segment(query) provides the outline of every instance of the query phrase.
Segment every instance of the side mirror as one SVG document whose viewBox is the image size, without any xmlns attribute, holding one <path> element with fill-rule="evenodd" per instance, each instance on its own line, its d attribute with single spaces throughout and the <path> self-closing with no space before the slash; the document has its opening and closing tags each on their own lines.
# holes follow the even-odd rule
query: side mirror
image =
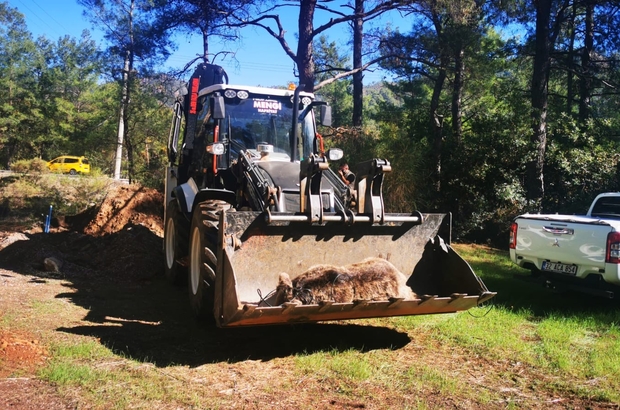
<svg viewBox="0 0 620 410">
<path fill-rule="evenodd" d="M 320 123 L 321 125 L 330 127 L 332 124 L 331 106 L 327 105 L 321 105 L 320 108 Z"/>
<path fill-rule="evenodd" d="M 218 95 L 213 97 L 212 102 L 212 115 L 215 120 L 222 119 L 226 118 L 225 117 L 225 109 L 224 98 Z"/>
<path fill-rule="evenodd" d="M 327 159 L 331 162 L 337 161 L 343 158 L 344 154 L 342 150 L 343 149 L 335 148 L 330 148 L 326 153 Z"/>
</svg>

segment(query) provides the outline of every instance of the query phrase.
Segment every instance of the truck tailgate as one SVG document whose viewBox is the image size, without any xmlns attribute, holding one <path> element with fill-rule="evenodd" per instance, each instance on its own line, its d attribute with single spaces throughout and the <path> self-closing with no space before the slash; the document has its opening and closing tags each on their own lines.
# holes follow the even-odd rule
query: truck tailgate
<svg viewBox="0 0 620 410">
<path fill-rule="evenodd" d="M 607 236 L 613 229 L 611 225 L 599 219 L 586 217 L 549 215 L 526 215 L 519 216 L 515 221 L 517 225 L 515 249 L 511 249 L 511 259 L 520 266 L 529 268 L 533 265 L 540 270 L 560 273 L 583 278 L 592 273 L 602 273 L 605 268 L 605 260 Z"/>
</svg>

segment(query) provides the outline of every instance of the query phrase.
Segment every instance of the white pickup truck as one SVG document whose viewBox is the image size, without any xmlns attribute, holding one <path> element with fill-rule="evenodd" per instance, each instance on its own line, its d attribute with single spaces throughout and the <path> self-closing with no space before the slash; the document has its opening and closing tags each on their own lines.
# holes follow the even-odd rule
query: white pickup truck
<svg viewBox="0 0 620 410">
<path fill-rule="evenodd" d="M 593 201 L 586 215 L 534 214 L 524 214 L 515 218 L 511 226 L 509 247 L 511 260 L 519 266 L 531 270 L 532 274 L 530 279 L 542 281 L 546 286 L 558 289 L 571 289 L 614 299 L 614 294 L 620 295 L 620 192 L 599 194 Z"/>
</svg>

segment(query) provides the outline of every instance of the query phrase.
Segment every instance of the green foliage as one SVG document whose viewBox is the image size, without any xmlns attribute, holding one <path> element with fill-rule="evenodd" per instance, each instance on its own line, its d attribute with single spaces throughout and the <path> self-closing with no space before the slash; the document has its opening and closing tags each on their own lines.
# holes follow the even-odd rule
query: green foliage
<svg viewBox="0 0 620 410">
<path fill-rule="evenodd" d="M 0 187 L 0 197 L 5 198 L 1 206 L 9 210 L 7 217 L 27 219 L 40 219 L 41 215 L 46 215 L 51 204 L 55 215 L 75 215 L 100 202 L 104 199 L 108 187 L 112 182 L 109 178 L 81 177 L 70 177 L 63 175 L 47 173 L 42 174 L 28 174 L 12 179 L 4 178 Z M 30 161 L 20 161 L 27 171 Z"/>
<path fill-rule="evenodd" d="M 320 88 L 317 92 L 320 98 L 330 103 L 332 110 L 332 127 L 343 127 L 350 126 L 352 119 L 353 102 L 352 91 L 352 81 L 350 78 L 330 83 Z M 335 69 L 345 69 L 349 62 L 349 58 L 341 56 L 341 52 L 339 51 L 335 42 L 329 42 L 325 36 L 321 36 L 314 42 L 313 47 L 315 55 L 315 63 L 316 79 L 319 83 L 332 77 L 329 73 Z"/>
<path fill-rule="evenodd" d="M 70 154 L 81 155 L 85 154 L 83 143 L 87 131 L 84 127 L 86 121 L 92 114 L 93 107 L 89 104 L 88 97 L 96 86 L 101 63 L 96 45 L 86 32 L 79 40 L 67 37 L 60 38 L 55 44 L 39 39 L 39 49 L 44 55 L 45 60 L 41 68 L 41 72 L 37 90 L 37 97 L 43 117 L 36 125 L 34 142 L 38 152 L 42 157 L 53 158 L 57 156 Z"/>
<path fill-rule="evenodd" d="M 341 148 L 344 152 L 344 157 L 342 161 L 348 163 L 352 172 L 356 173 L 356 164 L 374 157 L 374 146 L 376 142 L 377 135 L 373 132 L 366 132 L 366 130 L 360 130 L 356 128 L 347 128 L 341 127 L 331 134 L 325 134 L 326 148 Z"/>
<path fill-rule="evenodd" d="M 598 126 L 594 121 L 590 121 L 582 127 L 573 119 L 563 114 L 562 120 L 555 125 L 547 149 L 547 158 L 545 166 L 545 184 L 547 188 L 547 194 L 544 199 L 543 204 L 544 209 L 550 212 L 559 212 L 584 214 L 595 197 L 599 192 L 620 190 L 620 184 L 617 165 L 620 158 L 617 142 L 605 141 L 605 136 L 599 135 Z"/>
<path fill-rule="evenodd" d="M 163 188 L 163 183 L 165 179 L 165 168 L 167 164 L 166 148 L 172 112 L 169 107 L 163 104 L 164 99 L 157 91 L 159 84 L 155 79 L 146 80 L 134 89 L 128 125 L 126 147 L 128 154 L 132 160 L 128 165 L 133 168 L 130 173 L 132 180 L 136 180 L 147 186 L 155 188 Z M 131 156 L 128 153 L 132 149 Z"/>
<path fill-rule="evenodd" d="M 19 160 L 10 165 L 12 166 L 9 168 L 14 172 L 22 174 L 26 174 L 37 175 L 50 172 L 46 161 L 40 159 L 24 160 Z"/>
<path fill-rule="evenodd" d="M 37 174 L 41 174 L 50 172 L 46 161 L 39 159 L 34 159 L 30 161 L 28 169 L 30 173 Z"/>
<path fill-rule="evenodd" d="M 382 130 L 391 130 L 381 134 L 381 143 L 375 144 L 374 155 L 385 155 L 395 165 L 386 182 L 386 201 L 395 209 L 406 209 L 408 204 L 416 204 L 421 211 L 451 212 L 454 216 L 454 238 L 504 246 L 510 220 L 528 208 L 524 190 L 527 163 L 533 159 L 531 111 L 528 90 L 531 59 L 527 56 L 509 55 L 510 47 L 493 29 L 487 29 L 475 44 L 465 52 L 466 81 L 464 85 L 461 109 L 462 132 L 458 141 L 454 132 L 451 82 L 446 82 L 437 102 L 437 111 L 443 121 L 440 160 L 441 175 L 438 187 L 432 183 L 435 164 L 430 162 L 434 155 L 433 134 L 429 109 L 439 61 L 437 52 L 442 46 L 432 30 L 424 28 L 409 36 L 396 33 L 389 39 L 389 52 L 402 55 L 405 60 L 388 59 L 384 65 L 402 78 L 398 81 L 386 85 L 401 101 L 373 103 L 372 116 Z M 544 173 L 546 195 L 542 203 L 544 209 L 550 212 L 583 213 L 597 192 L 619 189 L 617 139 L 609 137 L 618 134 L 616 115 L 607 109 L 611 97 L 594 101 L 593 112 L 605 113 L 609 116 L 579 123 L 575 115 L 562 113 L 567 103 L 558 97 L 565 93 L 562 75 L 555 75 L 550 85 L 555 93 L 551 102 Z M 410 159 L 406 160 L 403 152 L 409 153 Z M 448 69 L 448 79 L 454 74 Z M 395 139 L 386 134 L 398 134 Z"/>
<path fill-rule="evenodd" d="M 0 87 L 3 91 L 0 95 L 0 165 L 6 167 L 16 159 L 25 158 L 34 156 L 29 142 L 30 130 L 36 120 L 40 115 L 33 92 L 36 87 L 36 76 L 32 66 L 33 61 L 37 61 L 37 51 L 29 33 L 24 29 L 26 25 L 22 15 L 15 9 L 8 7 L 6 3 L 0 3 Z"/>
</svg>

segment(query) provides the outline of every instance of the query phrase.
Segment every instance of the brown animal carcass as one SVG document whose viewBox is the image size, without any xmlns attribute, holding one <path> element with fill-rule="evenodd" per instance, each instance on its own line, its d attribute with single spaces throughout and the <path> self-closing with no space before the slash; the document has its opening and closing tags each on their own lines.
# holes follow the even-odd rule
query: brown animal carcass
<svg viewBox="0 0 620 410">
<path fill-rule="evenodd" d="M 406 284 L 407 279 L 395 266 L 385 259 L 372 257 L 366 259 L 361 262 L 343 266 L 325 265 L 315 265 L 292 280 L 286 272 L 280 273 L 276 294 L 276 304 L 281 304 L 287 302 L 305 305 L 329 301 L 337 303 L 349 303 L 362 300 L 371 301 L 388 300 L 392 298 L 415 299 L 416 295 Z"/>
</svg>

